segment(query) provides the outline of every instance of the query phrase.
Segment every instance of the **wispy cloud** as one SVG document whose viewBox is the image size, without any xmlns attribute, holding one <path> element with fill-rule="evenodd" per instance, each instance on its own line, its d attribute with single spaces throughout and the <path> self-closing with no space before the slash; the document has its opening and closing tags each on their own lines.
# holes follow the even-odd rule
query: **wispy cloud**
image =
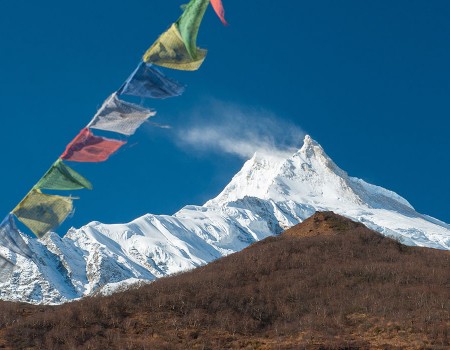
<svg viewBox="0 0 450 350">
<path fill-rule="evenodd" d="M 259 108 L 243 106 L 215 101 L 210 101 L 207 105 L 192 112 L 187 121 L 187 125 L 175 131 L 177 142 L 183 147 L 189 147 L 200 152 L 223 152 L 235 155 L 245 159 L 250 158 L 256 152 L 262 154 L 283 157 L 289 156 L 301 145 L 305 133 L 297 126 L 282 120 L 269 111 Z"/>
</svg>

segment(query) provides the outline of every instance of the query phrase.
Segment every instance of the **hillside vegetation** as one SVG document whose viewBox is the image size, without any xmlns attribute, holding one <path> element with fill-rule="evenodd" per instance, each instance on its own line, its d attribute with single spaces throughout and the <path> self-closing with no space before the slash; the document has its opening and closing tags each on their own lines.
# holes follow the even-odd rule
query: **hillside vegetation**
<svg viewBox="0 0 450 350">
<path fill-rule="evenodd" d="M 283 349 L 450 349 L 450 252 L 424 248 L 408 247 L 368 229 L 364 226 L 330 212 L 319 213 L 277 237 L 272 237 L 257 243 L 244 250 L 187 273 L 160 279 L 150 284 L 105 297 L 93 297 L 59 306 L 38 306 L 0 302 L 0 348 L 9 349 Z"/>
</svg>

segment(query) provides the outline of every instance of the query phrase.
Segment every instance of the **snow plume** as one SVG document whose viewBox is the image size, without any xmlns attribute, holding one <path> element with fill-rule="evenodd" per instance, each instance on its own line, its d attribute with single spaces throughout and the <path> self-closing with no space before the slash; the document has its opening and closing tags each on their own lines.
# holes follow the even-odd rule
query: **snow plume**
<svg viewBox="0 0 450 350">
<path fill-rule="evenodd" d="M 238 106 L 217 101 L 213 101 L 204 107 L 193 112 L 187 126 L 182 127 L 176 131 L 179 144 L 184 148 L 188 146 L 200 152 L 208 152 L 212 151 L 229 153 L 245 159 L 252 157 L 255 152 L 264 155 L 278 156 L 285 158 L 291 155 L 298 149 L 302 142 L 305 134 L 299 127 L 278 118 L 272 113 L 260 108 Z"/>
</svg>

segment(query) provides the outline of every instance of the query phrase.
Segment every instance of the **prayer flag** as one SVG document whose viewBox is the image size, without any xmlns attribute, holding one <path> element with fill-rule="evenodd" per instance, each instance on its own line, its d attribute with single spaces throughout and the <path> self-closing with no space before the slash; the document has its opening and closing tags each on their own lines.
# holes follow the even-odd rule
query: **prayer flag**
<svg viewBox="0 0 450 350">
<path fill-rule="evenodd" d="M 7 248 L 11 251 L 17 254 L 27 257 L 31 259 L 33 255 L 33 253 L 27 244 L 23 239 L 15 224 L 13 215 L 9 214 L 0 224 L 0 245 Z"/>
<path fill-rule="evenodd" d="M 85 188 L 88 189 L 92 189 L 92 184 L 88 180 L 65 164 L 63 162 L 61 159 L 58 159 L 47 172 L 42 178 L 34 187 L 38 189 L 61 190 L 76 190 Z"/>
<path fill-rule="evenodd" d="M 89 124 L 88 128 L 98 129 L 115 132 L 129 136 L 134 134 L 137 129 L 145 122 L 147 118 L 153 116 L 157 113 L 134 104 L 123 101 L 117 98 L 115 93 L 109 97 L 97 113 Z"/>
<path fill-rule="evenodd" d="M 10 278 L 14 270 L 15 264 L 1 254 L 0 255 L 0 283 L 5 282 Z"/>
<path fill-rule="evenodd" d="M 197 48 L 196 44 L 199 28 L 205 12 L 209 4 L 209 0 L 191 0 L 185 7 L 184 11 L 180 18 L 177 20 L 176 24 L 180 33 L 187 50 L 192 59 L 197 59 Z"/>
<path fill-rule="evenodd" d="M 119 95 L 128 95 L 146 98 L 155 98 L 162 99 L 179 96 L 184 92 L 185 87 L 176 81 L 168 78 L 155 68 L 142 61 L 138 67 L 128 79 L 117 93 Z"/>
<path fill-rule="evenodd" d="M 99 162 L 107 160 L 109 156 L 118 150 L 126 142 L 93 135 L 93 134 L 88 128 L 84 128 L 67 147 L 61 158 L 68 161 L 85 162 Z"/>
<path fill-rule="evenodd" d="M 60 225 L 72 211 L 73 207 L 73 199 L 70 197 L 66 197 L 44 194 L 40 191 L 35 189 L 28 193 L 24 200 L 13 210 L 14 215 L 38 237 L 43 237 L 46 233 Z"/>
<path fill-rule="evenodd" d="M 225 13 L 221 0 L 210 0 L 211 2 L 211 4 L 214 10 L 224 25 L 228 25 L 227 21 L 225 19 Z"/>
<path fill-rule="evenodd" d="M 166 32 L 162 34 L 152 46 L 146 52 L 143 57 L 143 61 L 168 68 L 181 70 L 192 71 L 197 70 L 203 62 L 206 56 L 207 51 L 202 49 L 196 49 L 195 59 L 194 59 L 188 51 L 179 31 L 176 24 L 173 24 Z"/>
</svg>

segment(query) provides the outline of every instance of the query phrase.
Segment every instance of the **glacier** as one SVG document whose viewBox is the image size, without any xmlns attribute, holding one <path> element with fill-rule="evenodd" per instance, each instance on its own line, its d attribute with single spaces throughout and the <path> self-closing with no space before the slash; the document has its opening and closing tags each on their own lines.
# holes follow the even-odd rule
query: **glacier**
<svg viewBox="0 0 450 350">
<path fill-rule="evenodd" d="M 5 269 L 5 273 L 0 274 L 0 299 L 38 304 L 59 304 L 87 296 L 111 293 L 132 284 L 148 282 L 164 276 L 198 267 L 221 257 L 241 250 L 253 243 L 272 235 L 276 235 L 311 216 L 315 211 L 332 211 L 364 224 L 384 235 L 397 238 L 407 245 L 450 250 L 450 225 L 415 211 L 408 201 L 393 192 L 350 176 L 336 165 L 319 144 L 307 135 L 300 150 L 289 156 L 255 154 L 242 168 L 218 196 L 201 206 L 188 205 L 173 215 L 157 215 L 147 214 L 127 224 L 107 224 L 92 222 L 78 229 L 71 228 L 63 238 L 52 232 L 39 239 L 17 232 L 11 232 L 15 237 L 7 237 L 0 241 L 0 254 L 15 265 L 13 269 Z M 24 241 L 29 248 L 24 253 L 6 242 Z"/>
</svg>

